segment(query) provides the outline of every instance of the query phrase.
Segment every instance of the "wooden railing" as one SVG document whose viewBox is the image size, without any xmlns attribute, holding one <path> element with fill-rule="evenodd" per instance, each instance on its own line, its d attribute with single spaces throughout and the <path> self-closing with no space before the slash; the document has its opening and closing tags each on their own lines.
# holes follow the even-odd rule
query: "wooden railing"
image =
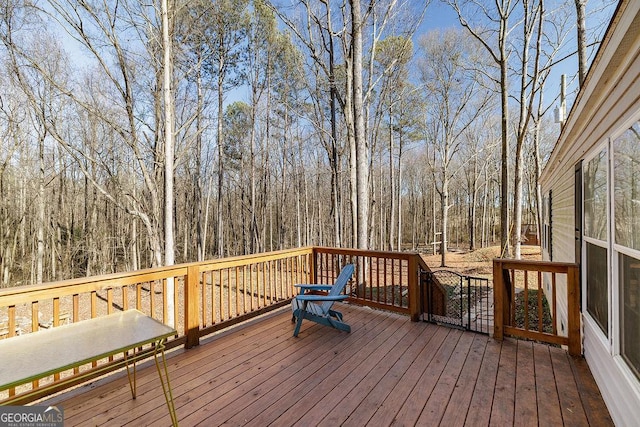
<svg viewBox="0 0 640 427">
<path fill-rule="evenodd" d="M 501 341 L 505 335 L 561 345 L 567 345 L 570 355 L 581 355 L 579 277 L 577 264 L 551 262 L 495 259 L 493 263 L 494 297 L 494 338 Z M 566 332 L 558 331 L 558 301 L 566 302 Z M 564 276 L 566 280 L 566 287 L 558 288 L 558 276 Z M 561 290 L 563 298 L 559 298 Z"/>
<path fill-rule="evenodd" d="M 187 348 L 197 345 L 200 337 L 288 304 L 296 291 L 294 285 L 298 283 L 313 283 L 313 247 L 213 260 L 205 263 L 189 264 L 188 282 L 185 288 L 188 311 L 186 318 L 188 325 L 185 331 Z"/>
<path fill-rule="evenodd" d="M 418 269 L 429 270 L 420 256 L 414 253 L 387 252 L 318 247 L 314 249 L 317 282 L 331 283 L 338 273 L 340 266 L 346 263 L 356 264 L 355 279 L 350 282 L 351 288 L 347 291 L 351 296 L 349 301 L 362 305 L 398 312 L 411 316 L 412 320 L 417 321 L 420 314 L 420 293 L 418 277 Z"/>
<path fill-rule="evenodd" d="M 168 348 L 184 345 L 187 349 L 198 345 L 200 337 L 288 304 L 296 292 L 295 283 L 333 283 L 343 265 L 349 262 L 356 263 L 357 271 L 349 286 L 350 302 L 404 313 L 418 321 L 420 312 L 418 268 L 428 269 L 418 254 L 308 247 L 296 249 L 136 271 L 62 281 L 40 285 L 0 289 L 0 324 L 5 324 L 5 337 L 34 332 L 40 329 L 102 316 L 118 311 L 135 308 L 156 319 L 169 324 L 171 317 L 178 334 L 166 344 Z M 81 373 L 84 378 L 90 377 L 90 372 L 118 362 L 112 358 L 63 374 L 64 379 Z M 42 385 L 60 380 L 59 375 L 17 389 L 0 392 L 0 403 L 9 395 L 38 388 Z"/>
</svg>

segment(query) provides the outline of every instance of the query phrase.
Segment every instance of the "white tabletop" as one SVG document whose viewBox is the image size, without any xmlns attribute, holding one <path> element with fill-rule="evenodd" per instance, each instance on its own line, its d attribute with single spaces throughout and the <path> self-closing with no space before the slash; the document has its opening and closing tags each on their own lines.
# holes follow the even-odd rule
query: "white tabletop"
<svg viewBox="0 0 640 427">
<path fill-rule="evenodd" d="M 129 310 L 109 315 L 6 339 L 0 340 L 0 389 L 5 389 L 94 361 L 175 335 L 176 330 L 136 310 Z"/>
</svg>

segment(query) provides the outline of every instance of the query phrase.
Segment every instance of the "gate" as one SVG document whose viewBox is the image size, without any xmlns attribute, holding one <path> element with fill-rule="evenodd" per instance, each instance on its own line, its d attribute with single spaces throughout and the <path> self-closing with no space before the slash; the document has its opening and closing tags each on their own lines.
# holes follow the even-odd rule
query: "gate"
<svg viewBox="0 0 640 427">
<path fill-rule="evenodd" d="M 492 304 L 493 300 L 492 290 L 489 286 L 488 279 L 479 277 L 465 276 L 448 270 L 426 271 L 422 270 L 420 276 L 423 320 L 429 322 L 445 325 L 481 333 L 488 334 L 493 326 L 492 322 L 493 310 Z M 444 304 L 434 304 L 436 293 L 444 296 Z"/>
</svg>

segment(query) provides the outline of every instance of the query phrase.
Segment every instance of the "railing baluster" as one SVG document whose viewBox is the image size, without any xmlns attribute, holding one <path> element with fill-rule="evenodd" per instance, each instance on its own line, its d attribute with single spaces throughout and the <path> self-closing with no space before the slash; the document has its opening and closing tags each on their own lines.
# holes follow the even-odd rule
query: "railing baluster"
<svg viewBox="0 0 640 427">
<path fill-rule="evenodd" d="M 262 262 L 261 266 L 262 292 L 262 307 L 266 307 L 267 305 L 267 290 L 266 269 L 266 265 Z"/>
<path fill-rule="evenodd" d="M 375 258 L 372 257 L 368 258 L 369 263 L 368 274 L 367 287 L 368 285 L 370 295 L 370 299 L 373 300 L 374 299 L 373 290 L 374 292 L 373 281 L 373 269 L 374 259 Z M 377 296 L 377 291 L 376 294 Z"/>
<path fill-rule="evenodd" d="M 240 307 L 239 286 L 239 268 L 235 266 L 234 273 L 234 279 L 236 292 L 235 293 L 235 306 L 236 308 L 235 313 L 235 317 L 239 316 L 241 314 L 240 311 Z"/>
<path fill-rule="evenodd" d="M 249 276 L 249 289 L 251 298 L 250 299 L 250 307 L 251 311 L 257 308 L 259 304 L 259 296 L 257 286 L 257 276 L 254 281 L 254 276 L 253 272 L 254 267 L 252 263 L 248 266 Z"/>
<path fill-rule="evenodd" d="M 230 269 L 228 268 L 224 270 L 226 271 L 226 273 L 227 281 L 226 279 L 227 299 L 227 319 L 231 319 L 232 318 L 231 311 L 232 304 L 231 303 L 231 293 L 232 295 L 231 286 Z"/>
<path fill-rule="evenodd" d="M 214 325 L 219 323 L 218 318 L 218 312 L 217 314 L 219 301 L 218 294 L 218 288 L 216 284 L 216 280 L 215 276 L 217 271 L 213 270 L 209 272 L 209 276 L 211 291 L 211 323 Z"/>
<path fill-rule="evenodd" d="M 200 282 L 200 296 L 201 314 L 202 324 L 204 327 L 209 326 L 207 314 L 206 293 L 207 286 L 206 285 L 206 272 L 198 272 L 198 279 Z"/>
<path fill-rule="evenodd" d="M 388 292 L 387 286 L 388 282 L 388 272 L 387 268 L 389 260 L 390 259 L 385 259 L 384 263 L 383 272 L 383 304 L 387 304 L 388 302 L 387 296 Z"/>
<path fill-rule="evenodd" d="M 15 336 L 16 322 L 16 305 L 12 305 L 8 307 L 7 316 L 7 325 L 9 329 L 8 332 L 8 338 Z M 9 388 L 9 397 L 13 397 L 15 394 L 15 388 Z"/>
<path fill-rule="evenodd" d="M 380 302 L 380 257 L 376 257 L 376 302 Z"/>
<path fill-rule="evenodd" d="M 268 292 L 267 303 L 265 306 L 269 305 L 269 303 L 273 303 L 274 299 L 274 282 L 273 275 L 274 269 L 273 264 L 274 266 L 272 259 L 266 263 L 266 280 Z"/>
<path fill-rule="evenodd" d="M 223 272 L 221 268 L 218 272 L 219 294 L 219 301 L 220 321 L 222 322 L 224 319 L 224 293 Z"/>
<path fill-rule="evenodd" d="M 179 277 L 174 277 L 173 295 L 174 307 L 174 326 L 177 330 L 180 317 L 179 313 L 179 309 L 181 305 L 180 302 L 179 281 Z M 182 284 L 183 290 L 187 286 L 186 279 L 186 275 L 182 277 Z M 184 318 L 186 324 L 186 319 Z"/>
<path fill-rule="evenodd" d="M 544 332 L 543 321 L 543 302 L 542 298 L 543 294 L 542 283 L 542 272 L 538 270 L 538 290 L 537 294 L 538 314 L 538 332 Z"/>
<path fill-rule="evenodd" d="M 511 301 L 510 318 L 509 324 L 512 326 L 515 325 L 515 315 L 517 307 L 516 302 L 516 293 L 515 295 L 516 281 L 517 279 L 515 269 L 511 269 L 510 272 L 511 279 L 510 283 L 511 287 L 510 290 L 510 294 L 512 297 Z"/>
<path fill-rule="evenodd" d="M 154 296 L 155 290 L 156 281 L 150 281 L 148 282 L 149 292 L 149 296 L 150 304 L 149 302 L 150 308 L 150 315 L 151 317 L 155 317 L 155 300 Z"/>
<path fill-rule="evenodd" d="M 141 283 L 137 284 L 136 285 L 136 309 L 141 311 L 142 309 L 142 290 L 143 284 Z"/>
<path fill-rule="evenodd" d="M 168 305 L 168 295 L 167 297 L 168 289 L 167 282 L 166 280 L 162 280 L 162 285 L 163 293 L 162 291 L 163 308 L 162 313 L 163 311 L 163 323 L 167 324 L 169 316 L 168 311 L 169 310 Z"/>
<path fill-rule="evenodd" d="M 39 312 L 38 303 L 39 302 L 35 301 L 31 303 L 31 332 L 35 332 L 39 330 Z"/>
<path fill-rule="evenodd" d="M 289 296 L 289 290 L 291 286 L 293 274 L 293 258 L 287 258 L 284 263 L 285 272 L 284 273 L 284 277 L 285 277 L 282 290 L 282 299 L 287 299 Z"/>
<path fill-rule="evenodd" d="M 283 278 L 282 259 L 278 260 L 274 260 L 274 281 L 273 285 L 274 289 L 274 300 L 271 302 L 274 303 L 280 300 L 282 294 Z"/>
<path fill-rule="evenodd" d="M 126 285 L 121 288 L 122 290 L 122 302 L 123 310 L 125 310 L 125 311 L 129 309 L 128 292 L 128 286 Z"/>
<path fill-rule="evenodd" d="M 296 268 L 297 263 L 300 258 L 299 257 L 295 257 L 288 260 L 288 265 L 290 269 L 289 271 L 287 284 L 283 296 L 286 299 L 292 297 L 292 290 L 294 283 L 296 280 L 295 278 L 298 270 Z"/>
<path fill-rule="evenodd" d="M 243 312 L 246 313 L 248 309 L 247 292 L 247 284 L 248 286 L 247 279 L 247 267 L 246 265 L 242 267 L 242 273 L 243 293 Z"/>
<path fill-rule="evenodd" d="M 557 315 L 557 297 L 556 276 L 556 272 L 552 273 L 552 304 L 553 334 L 557 336 L 557 321 L 556 323 Z"/>
<path fill-rule="evenodd" d="M 528 272 L 526 269 L 524 272 L 524 328 L 525 330 L 529 330 L 529 304 L 528 281 Z"/>
<path fill-rule="evenodd" d="M 394 306 L 396 305 L 396 294 L 395 267 L 395 259 L 390 259 L 391 265 L 391 305 Z"/>
<path fill-rule="evenodd" d="M 112 314 L 113 310 L 113 288 L 108 288 L 107 291 L 107 314 Z"/>
<path fill-rule="evenodd" d="M 35 301 L 31 303 L 31 332 L 35 332 L 39 330 L 39 312 L 38 303 L 39 302 Z M 39 380 L 36 380 L 32 382 L 32 387 L 33 389 L 38 388 L 39 384 Z"/>
</svg>

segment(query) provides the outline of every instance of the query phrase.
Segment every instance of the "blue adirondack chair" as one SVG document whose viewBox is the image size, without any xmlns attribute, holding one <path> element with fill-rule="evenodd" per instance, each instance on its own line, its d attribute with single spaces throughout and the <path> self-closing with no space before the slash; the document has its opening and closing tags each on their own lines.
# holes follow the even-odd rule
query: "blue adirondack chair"
<svg viewBox="0 0 640 427">
<path fill-rule="evenodd" d="M 333 285 L 321 285 L 295 284 L 303 292 L 292 299 L 293 320 L 297 321 L 293 336 L 297 338 L 303 319 L 306 319 L 347 332 L 351 331 L 350 326 L 343 322 L 343 317 L 341 313 L 332 309 L 334 302 L 347 299 L 348 295 L 341 294 L 344 288 L 354 272 L 355 268 L 354 264 L 346 264 Z M 307 294 L 312 291 L 328 291 L 328 295 Z"/>
</svg>

